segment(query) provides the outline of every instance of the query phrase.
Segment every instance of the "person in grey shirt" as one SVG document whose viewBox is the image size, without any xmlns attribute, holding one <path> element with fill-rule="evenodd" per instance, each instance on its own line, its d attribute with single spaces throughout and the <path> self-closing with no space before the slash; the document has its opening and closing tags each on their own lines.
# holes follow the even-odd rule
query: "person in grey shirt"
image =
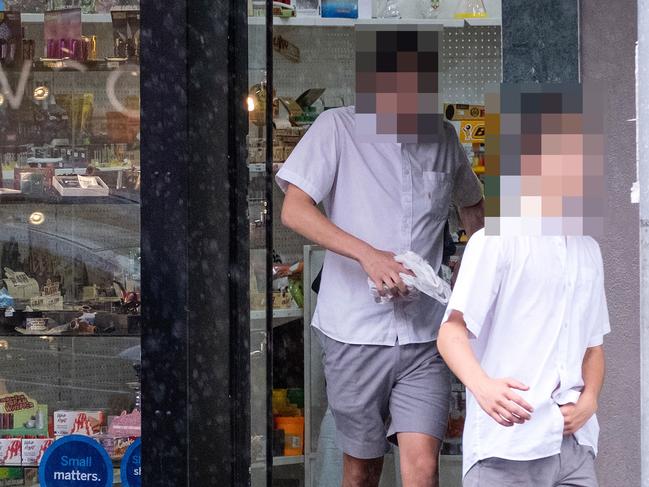
<svg viewBox="0 0 649 487">
<path fill-rule="evenodd" d="M 399 444 L 403 484 L 407 487 L 429 487 L 438 485 L 437 459 L 447 424 L 451 377 L 435 346 L 444 307 L 432 298 L 402 299 L 408 292 L 399 274 L 408 272 L 393 256 L 412 250 L 439 270 L 444 242 L 444 228 L 451 202 L 457 204 L 469 235 L 482 226 L 482 188 L 469 163 L 452 125 L 443 121 L 437 110 L 437 57 L 438 33 L 399 30 L 392 32 L 383 30 L 358 32 L 357 48 L 377 51 L 357 55 L 357 106 L 332 109 L 321 113 L 276 176 L 278 184 L 286 194 L 282 210 L 282 224 L 327 249 L 316 310 L 312 322 L 324 352 L 324 368 L 329 406 L 336 424 L 336 442 L 344 453 L 343 486 L 378 486 L 383 457 L 391 441 Z M 382 293 L 390 293 L 396 298 L 385 304 L 376 303 L 368 288 L 368 277 Z M 325 215 L 316 206 L 322 202 Z"/>
</svg>

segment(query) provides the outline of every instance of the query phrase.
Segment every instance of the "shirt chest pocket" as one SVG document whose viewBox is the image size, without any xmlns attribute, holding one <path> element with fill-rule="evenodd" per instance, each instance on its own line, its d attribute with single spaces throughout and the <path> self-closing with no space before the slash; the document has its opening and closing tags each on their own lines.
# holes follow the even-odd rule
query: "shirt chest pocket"
<svg viewBox="0 0 649 487">
<path fill-rule="evenodd" d="M 434 171 L 423 171 L 423 186 L 425 203 L 433 217 L 440 219 L 446 219 L 448 215 L 452 186 L 452 176 L 450 173 Z"/>
</svg>

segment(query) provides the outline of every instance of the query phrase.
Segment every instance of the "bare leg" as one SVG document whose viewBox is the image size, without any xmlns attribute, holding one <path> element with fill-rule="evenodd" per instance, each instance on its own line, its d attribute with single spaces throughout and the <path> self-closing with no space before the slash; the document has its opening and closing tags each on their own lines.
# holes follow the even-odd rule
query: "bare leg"
<svg viewBox="0 0 649 487">
<path fill-rule="evenodd" d="M 441 444 L 440 440 L 431 436 L 419 433 L 397 433 L 399 447 L 400 459 L 400 463 L 403 487 L 439 487 L 438 459 Z"/>
<path fill-rule="evenodd" d="M 360 459 L 344 454 L 343 483 L 343 487 L 378 487 L 382 470 L 383 462 L 383 457 L 372 459 Z"/>
</svg>

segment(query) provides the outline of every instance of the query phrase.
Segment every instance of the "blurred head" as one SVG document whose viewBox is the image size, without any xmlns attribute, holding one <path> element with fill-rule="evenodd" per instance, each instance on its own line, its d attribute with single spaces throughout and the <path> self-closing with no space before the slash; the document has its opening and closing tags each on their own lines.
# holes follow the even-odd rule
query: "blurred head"
<svg viewBox="0 0 649 487">
<path fill-rule="evenodd" d="M 436 141 L 441 132 L 442 120 L 438 100 L 439 42 L 441 30 L 440 26 L 392 25 L 378 25 L 366 24 L 356 26 L 356 133 L 360 140 L 371 142 L 390 142 L 411 143 Z"/>
<path fill-rule="evenodd" d="M 528 235 L 596 235 L 602 232 L 604 208 L 603 148 L 601 95 L 577 83 L 562 84 L 504 84 L 486 93 L 486 123 L 485 192 L 486 214 L 485 228 L 487 234 Z"/>
</svg>

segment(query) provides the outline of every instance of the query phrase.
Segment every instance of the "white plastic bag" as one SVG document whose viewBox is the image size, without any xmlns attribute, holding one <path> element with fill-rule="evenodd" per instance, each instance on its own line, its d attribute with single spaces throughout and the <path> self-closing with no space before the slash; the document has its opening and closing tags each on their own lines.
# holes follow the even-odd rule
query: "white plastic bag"
<svg viewBox="0 0 649 487">
<path fill-rule="evenodd" d="M 414 276 L 403 273 L 399 273 L 408 290 L 408 295 L 399 297 L 398 299 L 407 300 L 416 300 L 420 292 L 425 294 L 436 300 L 442 304 L 447 304 L 451 294 L 451 289 L 447 282 L 442 279 L 436 274 L 431 266 L 421 256 L 411 251 L 409 251 L 401 255 L 395 256 L 395 261 L 401 263 L 404 267 L 412 272 Z M 385 304 L 396 298 L 390 294 L 380 295 L 373 281 L 368 278 L 368 286 L 371 294 L 377 303 Z"/>
</svg>

